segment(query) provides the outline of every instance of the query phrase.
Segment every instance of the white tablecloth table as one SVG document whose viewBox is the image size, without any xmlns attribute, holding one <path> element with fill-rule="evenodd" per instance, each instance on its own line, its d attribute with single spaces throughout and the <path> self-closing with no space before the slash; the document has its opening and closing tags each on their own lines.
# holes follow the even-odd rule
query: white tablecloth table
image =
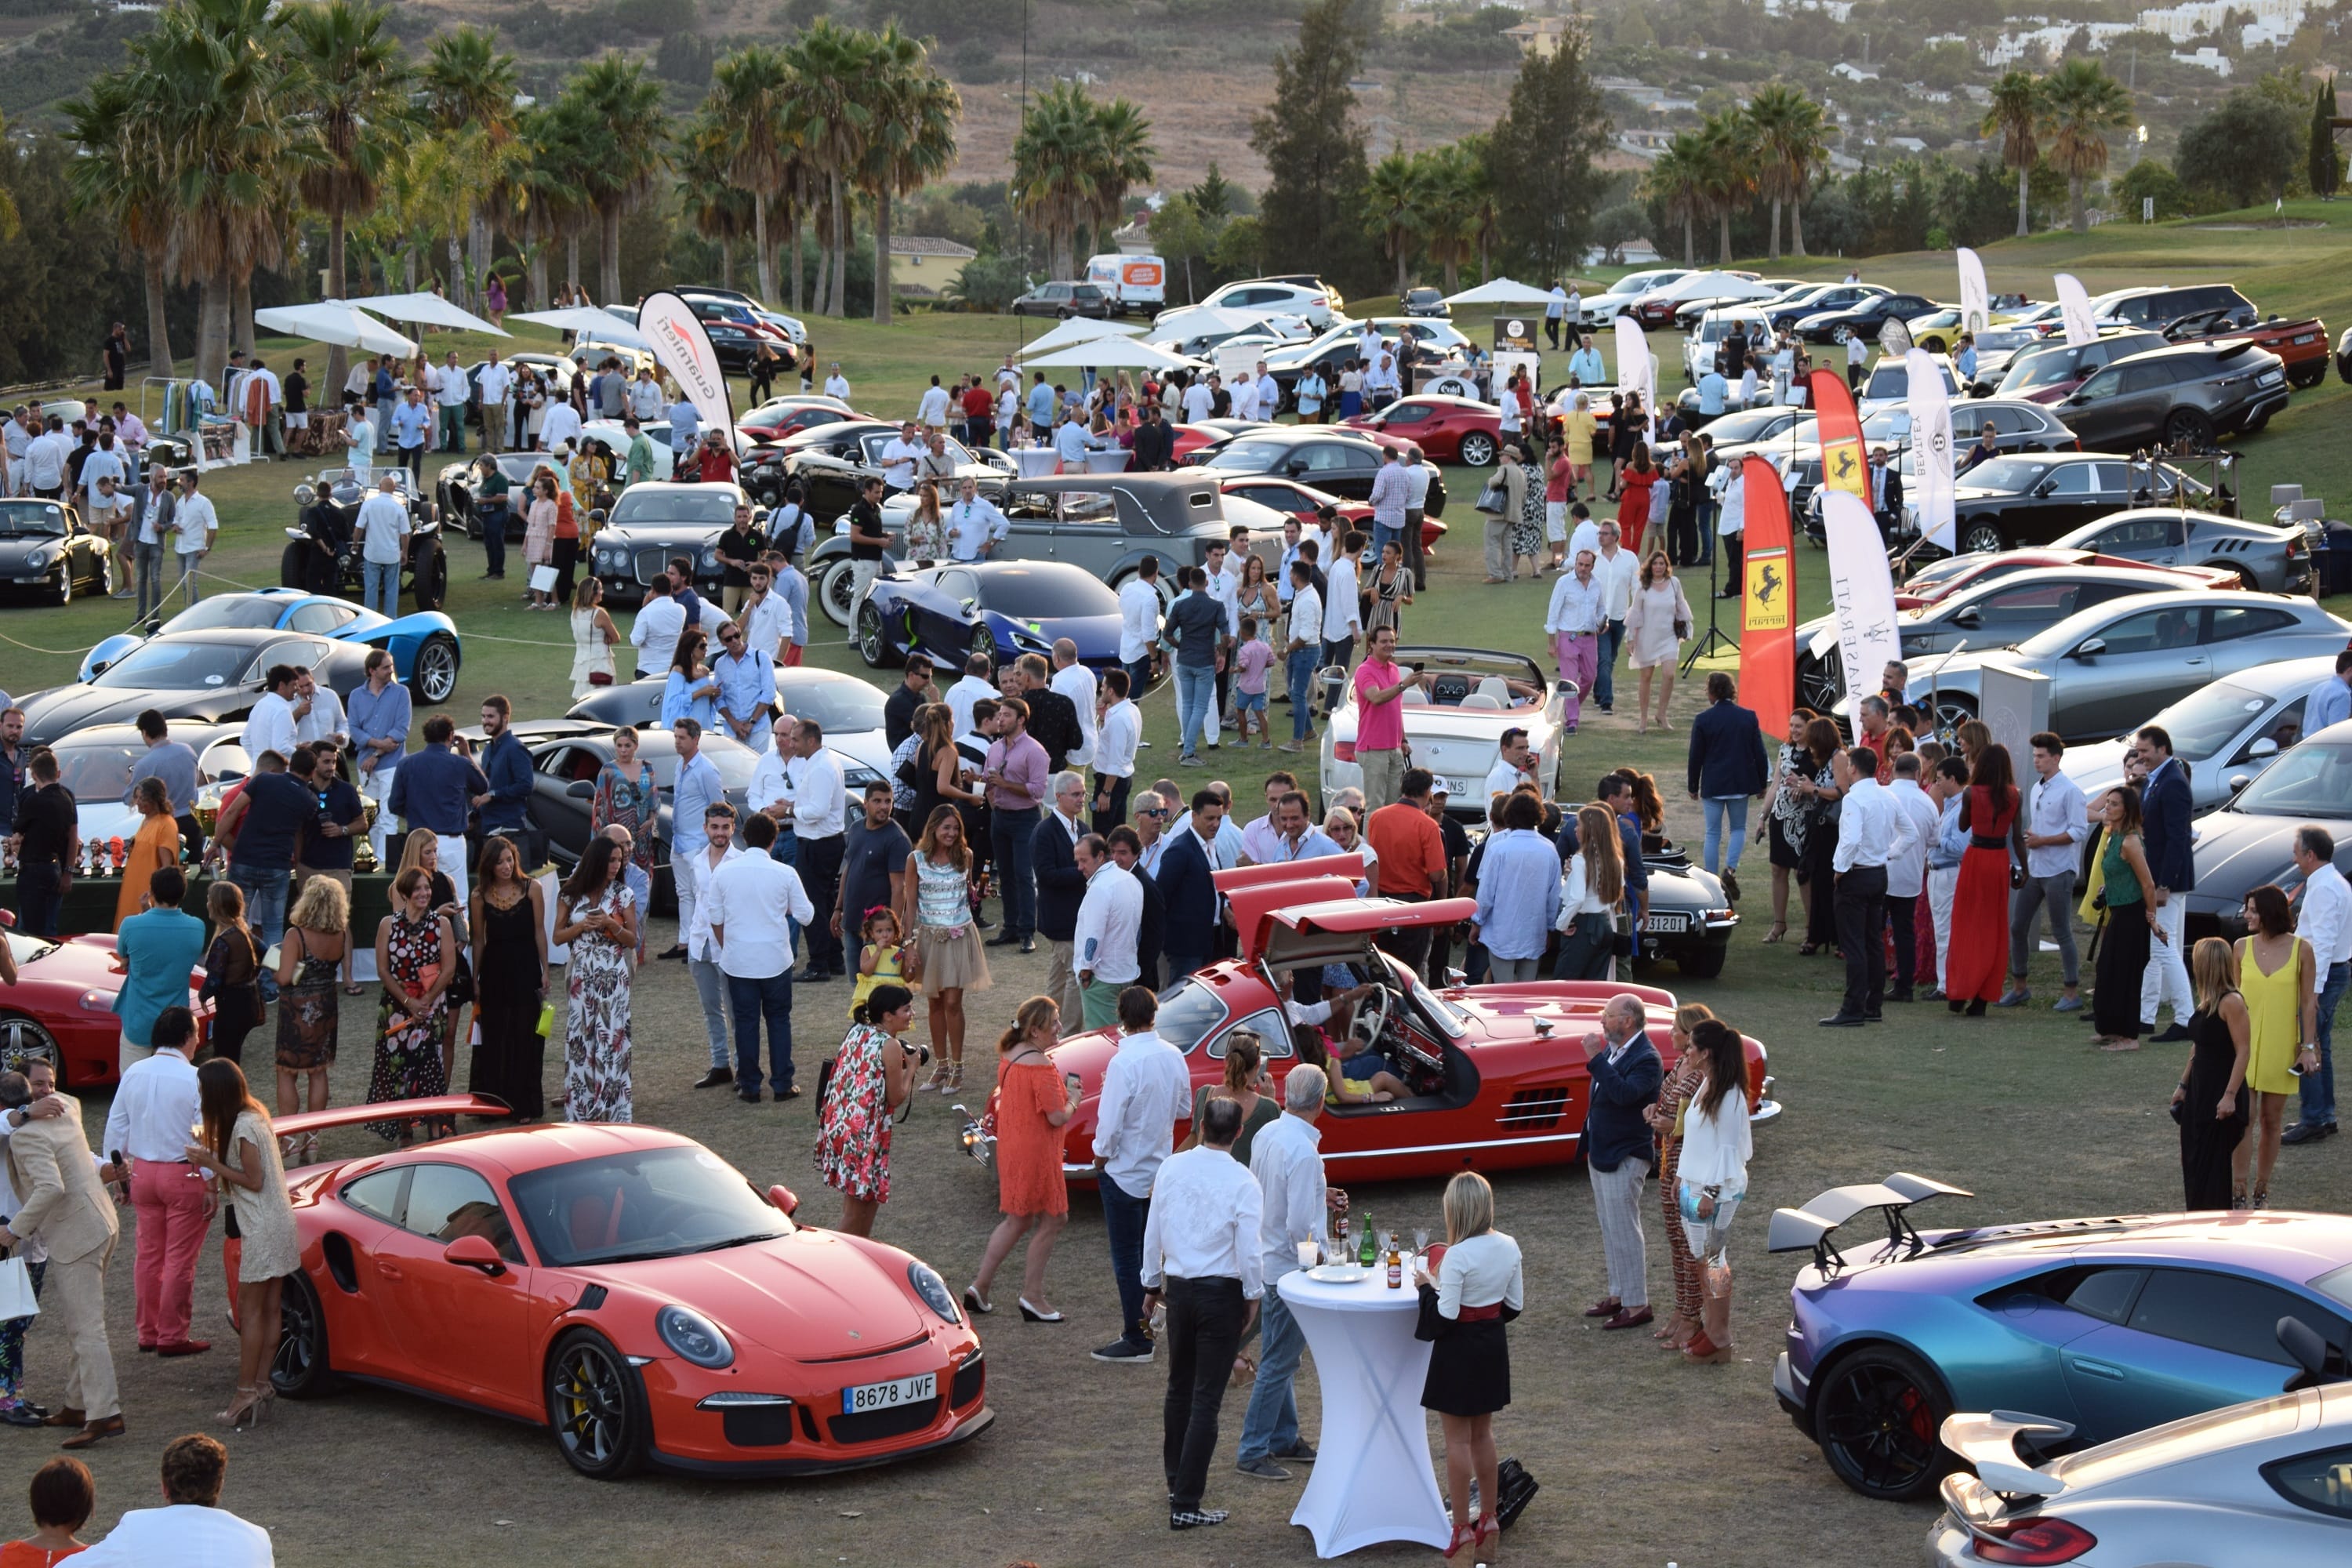
<svg viewBox="0 0 2352 1568">
<path fill-rule="evenodd" d="M 1056 472 L 1059 461 L 1058 454 L 1053 447 L 1013 447 L 1012 454 L 1019 476 L 1024 479 L 1052 476 Z"/>
<path fill-rule="evenodd" d="M 1443 1550 L 1452 1534 L 1436 1479 L 1420 1398 L 1432 1346 L 1412 1337 L 1418 1313 L 1417 1291 L 1386 1288 L 1384 1268 L 1370 1277 L 1350 1285 L 1315 1280 L 1300 1270 L 1284 1275 L 1276 1287 L 1302 1331 L 1319 1376 L 1322 1404 L 1318 1461 L 1290 1522 L 1309 1529 L 1319 1558 L 1332 1558 L 1381 1542 L 1409 1542 Z"/>
<path fill-rule="evenodd" d="M 1126 472 L 1132 456 L 1131 452 L 1125 449 L 1088 452 L 1086 461 L 1086 471 L 1090 474 L 1113 474 Z"/>
</svg>

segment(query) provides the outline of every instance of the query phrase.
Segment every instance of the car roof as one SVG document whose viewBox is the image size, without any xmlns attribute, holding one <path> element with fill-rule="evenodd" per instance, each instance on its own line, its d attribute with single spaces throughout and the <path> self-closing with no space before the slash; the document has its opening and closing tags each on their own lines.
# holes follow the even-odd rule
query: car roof
<svg viewBox="0 0 2352 1568">
<path fill-rule="evenodd" d="M 2186 1265 L 2219 1265 L 2300 1283 L 2352 1262 L 2352 1215 L 2269 1210 L 2257 1215 L 2223 1213 L 2131 1215 L 2077 1218 L 1957 1233 L 1969 1242 L 1964 1255 L 1980 1258 L 2001 1251 L 2048 1252 L 2053 1238 L 2063 1239 L 2074 1263 L 2102 1261 L 2103 1253 L 2118 1261 L 2134 1260 Z M 1941 1247 L 1948 1244 L 1943 1237 L 1932 1237 Z"/>
<path fill-rule="evenodd" d="M 329 640 L 317 634 L 298 632 L 285 628 L 217 627 L 174 633 L 159 633 L 147 639 L 145 645 L 180 643 L 252 647 L 298 637 L 321 642 Z"/>
<path fill-rule="evenodd" d="M 512 1176 L 605 1156 L 667 1147 L 699 1147 L 690 1138 L 646 1124 L 583 1123 L 548 1121 L 469 1132 L 348 1163 L 334 1173 L 336 1186 L 372 1171 L 423 1163 L 457 1163 Z"/>
</svg>

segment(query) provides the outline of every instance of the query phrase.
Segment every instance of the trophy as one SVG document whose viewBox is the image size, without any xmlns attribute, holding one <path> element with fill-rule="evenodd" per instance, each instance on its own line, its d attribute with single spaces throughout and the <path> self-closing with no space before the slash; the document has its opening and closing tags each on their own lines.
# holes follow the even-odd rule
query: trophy
<svg viewBox="0 0 2352 1568">
<path fill-rule="evenodd" d="M 353 847 L 354 871 L 361 873 L 374 873 L 380 867 L 372 843 L 362 837 Z"/>
<path fill-rule="evenodd" d="M 208 784 L 198 790 L 192 811 L 205 837 L 209 839 L 213 835 L 221 803 L 221 788 L 216 784 Z"/>
<path fill-rule="evenodd" d="M 109 837 L 107 847 L 111 875 L 120 876 L 123 874 L 127 861 L 127 849 L 123 839 L 119 835 Z"/>
</svg>

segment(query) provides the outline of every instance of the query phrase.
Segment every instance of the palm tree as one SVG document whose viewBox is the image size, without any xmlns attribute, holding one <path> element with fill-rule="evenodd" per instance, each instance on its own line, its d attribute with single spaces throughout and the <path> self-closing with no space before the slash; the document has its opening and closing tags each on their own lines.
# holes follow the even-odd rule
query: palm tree
<svg viewBox="0 0 2352 1568">
<path fill-rule="evenodd" d="M 800 84 L 789 129 L 806 152 L 815 181 L 825 195 L 818 215 L 820 239 L 826 247 L 820 268 L 815 310 L 835 316 L 845 315 L 846 245 L 850 227 L 845 192 L 863 160 L 870 132 L 872 113 L 860 82 L 871 65 L 872 36 L 820 18 L 788 47 Z"/>
<path fill-rule="evenodd" d="M 2030 72 L 2017 68 L 2005 73 L 1992 87 L 1990 105 L 1979 127 L 1984 136 L 2001 135 L 2003 163 L 2016 172 L 2018 199 L 2016 237 L 2029 236 L 2029 184 L 2031 172 L 2041 157 L 2037 138 L 2042 118 L 2041 85 Z"/>
<path fill-rule="evenodd" d="M 1421 155 L 1427 166 L 1430 189 L 1425 241 L 1431 258 L 1442 267 L 1444 287 L 1449 295 L 1458 288 L 1460 265 L 1477 251 L 1477 212 L 1486 174 L 1483 158 L 1458 142 Z"/>
<path fill-rule="evenodd" d="M 662 89 L 644 63 L 611 51 L 572 79 L 564 91 L 584 119 L 595 127 L 593 155 L 582 166 L 583 184 L 600 227 L 600 291 L 606 301 L 621 300 L 620 232 L 623 217 L 647 199 L 666 162 L 668 132 L 661 110 Z"/>
<path fill-rule="evenodd" d="M 1811 177 L 1828 157 L 1824 121 L 1820 106 L 1795 87 L 1775 83 L 1758 91 L 1747 106 L 1746 118 L 1759 153 L 1760 183 L 1771 204 L 1770 258 L 1777 261 L 1780 257 L 1780 218 L 1784 200 L 1790 208 L 1791 249 L 1797 258 L 1806 255 L 1801 236 L 1801 202 Z"/>
<path fill-rule="evenodd" d="M 732 289 L 732 263 L 735 243 L 754 231 L 754 198 L 732 182 L 732 159 L 736 142 L 728 125 L 707 106 L 686 126 L 679 139 L 679 151 L 673 163 L 678 176 L 677 190 L 683 215 L 700 235 L 715 243 L 719 248 L 722 287 Z M 761 299 L 773 300 L 763 279 Z"/>
<path fill-rule="evenodd" d="M 70 161 L 66 172 L 75 211 L 99 216 L 141 252 L 142 262 L 152 375 L 169 378 L 174 372 L 167 310 L 168 267 L 173 236 L 173 215 L 165 197 L 160 164 L 142 156 L 131 132 L 137 109 L 131 75 L 119 71 L 94 79 L 81 96 L 60 106 L 68 120 L 69 137 L 80 145 L 83 154 Z M 9 200 L 4 228 L 14 230 L 15 209 Z"/>
<path fill-rule="evenodd" d="M 1744 121 L 1735 112 L 1710 117 L 1697 132 L 1703 152 L 1706 198 L 1720 222 L 1718 264 L 1727 266 L 1732 258 L 1729 218 L 1733 211 L 1754 194 L 1758 182 L 1758 153 Z"/>
<path fill-rule="evenodd" d="M 1409 285 L 1409 268 L 1427 223 L 1432 194 L 1425 166 L 1409 153 L 1392 151 L 1370 170 L 1366 194 L 1370 216 L 1378 229 L 1382 249 L 1395 262 L 1396 295 L 1401 300 Z"/>
<path fill-rule="evenodd" d="M 2071 227 L 2077 234 L 2088 231 L 2083 193 L 2088 178 L 2104 171 L 2109 160 L 2105 132 L 2126 128 L 2131 121 L 2132 101 L 2129 93 L 2095 61 L 2079 58 L 2067 61 L 2042 81 L 2042 124 L 2053 138 L 2052 153 L 2055 164 L 2068 177 Z"/>
<path fill-rule="evenodd" d="M 1465 220 L 1474 235 L 1482 280 L 1492 276 L 1491 253 L 1500 236 L 1500 190 L 1504 187 L 1493 165 L 1491 133 L 1483 132 L 1467 134 L 1454 144 L 1468 167 L 1463 189 L 1466 204 Z"/>
<path fill-rule="evenodd" d="M 1706 152 L 1697 132 L 1677 132 L 1651 165 L 1642 183 L 1643 198 L 1661 204 L 1669 219 L 1679 218 L 1683 230 L 1683 264 L 1687 268 L 1695 266 L 1694 226 L 1696 217 L 1707 205 Z"/>
<path fill-rule="evenodd" d="M 506 190 L 509 221 L 521 236 L 529 270 L 529 298 L 534 306 L 544 310 L 553 296 L 547 269 L 551 247 L 560 240 L 567 244 L 566 284 L 577 282 L 578 238 L 595 219 L 586 185 L 587 166 L 594 155 L 601 129 L 588 120 L 578 101 L 561 97 L 555 102 L 529 110 L 521 119 L 517 143 L 526 150 L 524 159 Z"/>
<path fill-rule="evenodd" d="M 961 108 L 955 89 L 929 65 L 927 45 L 904 34 L 891 21 L 874 39 L 871 68 L 864 82 L 871 112 L 866 153 L 858 167 L 856 183 L 870 200 L 874 213 L 874 322 L 887 325 L 892 319 L 892 289 L 889 250 L 892 204 L 898 195 L 912 194 L 952 166 L 957 152 L 956 127 Z"/>
<path fill-rule="evenodd" d="M 518 131 L 516 58 L 498 47 L 496 32 L 465 24 L 432 40 L 423 75 L 433 122 L 444 134 L 467 126 L 481 132 L 490 153 L 504 153 Z M 466 216 L 472 287 L 477 295 L 487 283 L 496 237 L 491 215 L 512 205 L 502 178 Z M 499 157 L 495 160 L 509 173 L 520 165 L 520 158 Z"/>
<path fill-rule="evenodd" d="M 1156 149 L 1151 140 L 1151 125 L 1138 104 L 1120 97 L 1096 109 L 1093 142 L 1095 198 L 1087 216 L 1097 245 L 1108 245 L 1110 237 L 1124 222 L 1127 194 L 1130 187 L 1151 182 Z"/>
<path fill-rule="evenodd" d="M 729 153 L 723 174 L 729 182 L 751 199 L 759 297 L 764 301 L 776 300 L 768 223 L 770 199 L 783 183 L 792 140 L 785 118 L 795 86 L 791 61 L 780 47 L 755 43 L 721 58 L 716 65 L 704 112 Z"/>
<path fill-rule="evenodd" d="M 1013 144 L 1010 200 L 1016 210 L 1045 231 L 1050 272 L 1057 279 L 1072 277 L 1076 228 L 1094 202 L 1094 171 L 1088 145 L 1093 134 L 1094 105 L 1082 88 L 1072 82 L 1057 81 L 1034 100 Z"/>
<path fill-rule="evenodd" d="M 297 112 L 303 117 L 321 155 L 299 181 L 304 204 L 324 215 L 328 222 L 327 296 L 339 299 L 345 296 L 345 229 L 350 215 L 375 205 L 387 166 L 405 157 L 419 125 L 409 98 L 409 69 L 403 47 L 389 29 L 387 10 L 341 0 L 304 0 L 281 13 L 291 37 Z M 346 350 L 331 349 L 325 385 L 340 389 L 345 375 Z"/>
</svg>

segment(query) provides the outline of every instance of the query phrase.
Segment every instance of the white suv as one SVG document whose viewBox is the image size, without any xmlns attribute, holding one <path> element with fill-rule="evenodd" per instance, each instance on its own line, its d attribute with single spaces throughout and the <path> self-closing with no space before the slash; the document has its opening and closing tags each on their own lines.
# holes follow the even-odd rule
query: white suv
<svg viewBox="0 0 2352 1568">
<path fill-rule="evenodd" d="M 1602 294 L 1582 298 L 1580 325 L 1603 327 L 1612 321 L 1622 310 L 1647 292 L 1679 280 L 1690 272 L 1691 268 L 1671 268 L 1637 272 L 1624 277 Z"/>
<path fill-rule="evenodd" d="M 1268 311 L 1304 316 L 1318 331 L 1328 328 L 1334 321 L 1333 302 L 1328 290 L 1297 284 L 1262 280 L 1245 280 L 1225 285 L 1200 302 L 1206 307 L 1248 310 Z"/>
<path fill-rule="evenodd" d="M 1770 343 L 1772 334 L 1761 310 L 1749 307 L 1731 307 L 1706 311 L 1685 341 L 1682 351 L 1685 380 L 1695 385 L 1706 370 L 1713 368 L 1719 347 L 1735 324 L 1751 345 Z M 1736 385 L 1740 378 L 1738 367 L 1727 368 L 1726 378 Z"/>
</svg>

